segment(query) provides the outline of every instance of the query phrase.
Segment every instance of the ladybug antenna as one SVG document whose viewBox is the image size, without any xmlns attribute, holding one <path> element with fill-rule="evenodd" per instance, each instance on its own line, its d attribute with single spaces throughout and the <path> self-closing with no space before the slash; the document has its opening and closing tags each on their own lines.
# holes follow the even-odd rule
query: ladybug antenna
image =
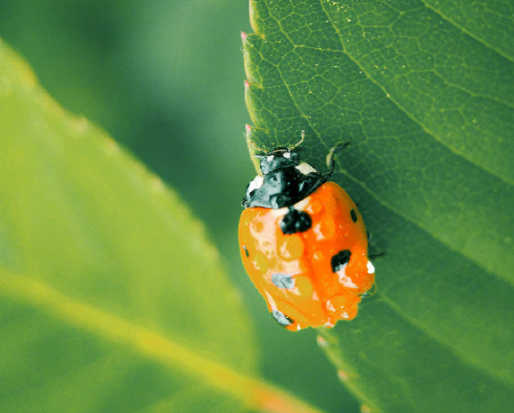
<svg viewBox="0 0 514 413">
<path fill-rule="evenodd" d="M 269 152 L 257 146 L 254 141 L 251 141 L 251 145 L 258 151 L 266 153 Z"/>
<path fill-rule="evenodd" d="M 326 175 L 329 177 L 334 173 L 335 167 L 335 162 L 334 155 L 336 150 L 345 148 L 350 144 L 350 140 L 349 142 L 341 143 L 341 142 L 332 147 L 327 156 L 327 166 L 328 166 L 330 170 L 328 174 Z"/>
<path fill-rule="evenodd" d="M 305 139 L 305 130 L 302 130 L 301 133 L 301 138 L 299 142 L 298 142 L 294 145 L 288 148 L 288 151 L 291 151 L 303 143 Z"/>
</svg>

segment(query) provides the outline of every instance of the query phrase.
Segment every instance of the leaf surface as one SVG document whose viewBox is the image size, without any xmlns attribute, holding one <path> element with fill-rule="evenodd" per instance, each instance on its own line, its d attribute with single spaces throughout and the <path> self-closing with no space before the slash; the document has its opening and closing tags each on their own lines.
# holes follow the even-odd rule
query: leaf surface
<svg viewBox="0 0 514 413">
<path fill-rule="evenodd" d="M 301 129 L 306 131 L 307 139 L 303 146 L 302 158 L 323 170 L 326 154 L 336 143 L 348 141 L 352 143 L 339 157 L 334 180 L 343 186 L 359 206 L 372 238 L 372 252 L 386 253 L 375 265 L 379 294 L 362 305 L 358 319 L 321 332 L 326 351 L 340 372 L 340 376 L 371 411 L 396 412 L 494 411 L 514 403 L 514 372 L 513 249 L 514 223 L 511 212 L 514 204 L 514 61 L 508 39 L 514 35 L 512 4 L 502 1 L 468 7 L 465 2 L 427 1 L 291 1 L 253 0 L 250 5 L 254 34 L 243 35 L 247 79 L 246 100 L 255 126 L 249 129 L 248 140 L 263 148 L 292 145 L 299 139 Z"/>
</svg>

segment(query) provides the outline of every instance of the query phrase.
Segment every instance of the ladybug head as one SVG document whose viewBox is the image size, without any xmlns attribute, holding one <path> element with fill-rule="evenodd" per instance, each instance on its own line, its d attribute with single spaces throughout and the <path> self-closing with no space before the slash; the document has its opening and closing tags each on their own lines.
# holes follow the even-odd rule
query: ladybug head
<svg viewBox="0 0 514 413">
<path fill-rule="evenodd" d="M 262 151 L 262 153 L 255 155 L 260 161 L 260 168 L 263 175 L 266 175 L 283 169 L 294 168 L 300 164 L 300 157 L 299 153 L 294 151 L 295 148 L 302 144 L 305 138 L 305 131 L 301 130 L 301 137 L 300 141 L 291 147 L 288 148 L 284 147 L 279 147 L 269 152 Z M 252 141 L 253 146 L 258 149 Z"/>
<path fill-rule="evenodd" d="M 273 172 L 284 169 L 290 168 L 294 168 L 300 164 L 300 155 L 292 149 L 284 148 L 277 148 L 272 151 L 268 153 L 264 153 L 255 155 L 260 161 L 260 168 L 263 175 L 266 175 Z"/>
<path fill-rule="evenodd" d="M 314 191 L 328 179 L 329 175 L 320 174 L 316 169 L 304 162 L 300 164 L 300 155 L 294 149 L 303 142 L 305 134 L 302 130 L 302 140 L 290 148 L 280 147 L 268 152 L 262 150 L 256 156 L 260 161 L 260 168 L 263 175 L 258 175 L 248 184 L 245 197 L 243 199 L 242 204 L 244 208 L 256 207 L 271 208 L 276 209 L 293 205 L 303 199 Z M 255 148 L 259 149 L 252 143 Z"/>
</svg>

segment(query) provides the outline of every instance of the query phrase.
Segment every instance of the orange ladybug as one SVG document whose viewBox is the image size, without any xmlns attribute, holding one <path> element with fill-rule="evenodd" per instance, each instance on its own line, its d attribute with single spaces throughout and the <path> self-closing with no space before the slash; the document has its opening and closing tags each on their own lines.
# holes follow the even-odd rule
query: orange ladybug
<svg viewBox="0 0 514 413">
<path fill-rule="evenodd" d="M 333 327 L 338 320 L 351 320 L 356 316 L 361 297 L 374 286 L 374 268 L 368 257 L 368 238 L 362 218 L 355 204 L 341 187 L 333 182 L 328 182 L 334 170 L 334 159 L 330 156 L 330 173 L 322 174 L 310 165 L 300 161 L 300 155 L 294 149 L 305 139 L 302 131 L 302 141 L 290 148 L 277 148 L 271 151 L 258 154 L 262 175 L 258 175 L 248 186 L 242 204 L 245 208 L 241 216 L 239 226 L 239 241 L 243 264 L 253 283 L 266 300 L 272 316 L 281 326 L 294 331 L 304 328 L 322 326 Z"/>
</svg>

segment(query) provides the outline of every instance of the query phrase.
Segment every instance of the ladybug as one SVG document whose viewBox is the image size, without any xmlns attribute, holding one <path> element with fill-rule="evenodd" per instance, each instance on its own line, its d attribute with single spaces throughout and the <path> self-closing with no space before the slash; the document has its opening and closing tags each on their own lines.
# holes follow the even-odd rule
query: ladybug
<svg viewBox="0 0 514 413">
<path fill-rule="evenodd" d="M 261 175 L 257 175 L 248 185 L 242 203 L 244 209 L 239 222 L 239 242 L 243 264 L 252 281 L 266 301 L 270 312 L 279 325 L 293 331 L 305 328 L 322 326 L 333 327 L 338 320 L 350 320 L 356 317 L 361 298 L 374 286 L 374 268 L 368 257 L 368 236 L 361 216 L 355 204 L 339 185 L 329 180 L 334 170 L 333 151 L 328 155 L 330 172 L 324 175 L 307 163 L 301 162 L 299 153 L 294 149 L 304 141 L 304 131 L 301 141 L 290 148 L 281 147 L 255 155 L 260 161 Z"/>
</svg>

